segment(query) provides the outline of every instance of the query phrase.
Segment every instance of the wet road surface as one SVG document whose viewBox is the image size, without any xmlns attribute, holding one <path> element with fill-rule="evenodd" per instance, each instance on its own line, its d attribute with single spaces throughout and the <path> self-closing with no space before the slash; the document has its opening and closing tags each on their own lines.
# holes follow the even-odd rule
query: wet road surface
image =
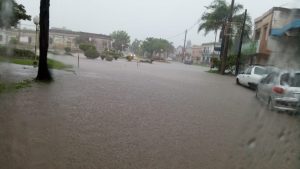
<svg viewBox="0 0 300 169">
<path fill-rule="evenodd" d="M 30 88 L 23 89 L 15 93 L 0 94 L 0 168 L 13 169 L 123 169 L 222 169 L 286 169 L 299 169 L 299 147 L 300 133 L 299 118 L 268 111 L 255 99 L 253 91 L 236 85 L 233 77 L 228 77 L 207 73 L 207 68 L 174 63 L 170 64 L 158 63 L 152 64 L 140 64 L 139 68 L 135 62 L 118 61 L 108 62 L 99 60 L 95 61 L 80 59 L 80 69 L 75 68 L 75 72 L 54 71 L 55 82 L 51 84 L 35 84 Z M 65 58 L 57 57 L 67 63 L 76 65 L 76 58 Z"/>
</svg>

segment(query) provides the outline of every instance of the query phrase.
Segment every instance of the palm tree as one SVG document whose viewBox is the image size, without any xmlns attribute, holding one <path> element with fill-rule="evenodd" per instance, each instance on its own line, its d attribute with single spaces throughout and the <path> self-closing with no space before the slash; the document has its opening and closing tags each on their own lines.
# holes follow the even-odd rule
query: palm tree
<svg viewBox="0 0 300 169">
<path fill-rule="evenodd" d="M 40 42 L 39 40 L 40 46 L 39 44 L 40 48 L 39 64 L 38 73 L 36 79 L 36 80 L 43 81 L 52 81 L 52 77 L 48 67 L 47 60 L 48 47 L 49 39 L 49 14 L 50 0 L 41 0 L 40 3 Z"/>
<path fill-rule="evenodd" d="M 215 43 L 216 43 L 218 31 L 221 30 L 221 36 L 223 35 L 226 22 L 227 22 L 229 14 L 230 14 L 230 9 L 231 5 L 226 2 L 226 0 L 214 0 L 209 6 L 205 7 L 208 11 L 204 13 L 201 18 L 202 23 L 200 24 L 198 29 L 198 33 L 203 30 L 205 34 L 206 35 L 211 32 L 215 32 Z M 241 26 L 243 22 L 244 15 L 241 13 L 244 7 L 240 4 L 235 4 L 233 10 L 233 16 L 232 20 L 231 29 L 230 30 L 232 35 L 237 35 L 240 34 L 241 30 Z M 246 23 L 245 34 L 246 38 L 244 39 L 249 39 L 251 33 L 252 27 L 251 17 L 248 14 Z M 234 38 L 230 40 L 234 42 L 235 36 L 231 36 Z"/>
<path fill-rule="evenodd" d="M 205 35 L 212 31 L 216 32 L 221 29 L 228 16 L 230 12 L 230 4 L 229 4 L 224 0 L 215 0 L 208 6 L 204 8 L 206 8 L 208 12 L 206 12 L 202 15 L 201 19 L 202 23 L 199 25 L 198 32 L 202 31 L 203 30 L 205 31 Z M 233 26 L 239 26 L 239 24 L 241 24 L 236 22 L 241 22 L 242 24 L 243 17 L 243 13 L 241 13 L 244 7 L 240 4 L 235 4 L 233 12 Z M 248 21 L 247 19 L 247 24 L 252 25 L 250 16 Z"/>
</svg>

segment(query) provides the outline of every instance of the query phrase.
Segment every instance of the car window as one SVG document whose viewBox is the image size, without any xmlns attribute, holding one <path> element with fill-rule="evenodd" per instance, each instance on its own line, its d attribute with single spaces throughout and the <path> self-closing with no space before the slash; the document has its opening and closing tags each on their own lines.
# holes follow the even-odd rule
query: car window
<svg viewBox="0 0 300 169">
<path fill-rule="evenodd" d="M 267 74 L 267 70 L 263 68 L 259 67 L 256 67 L 254 71 L 254 74 L 259 75 L 263 75 Z"/>
<path fill-rule="evenodd" d="M 292 87 L 300 87 L 300 73 L 299 73 L 295 74 L 295 75 L 293 79 L 293 83 Z"/>
<path fill-rule="evenodd" d="M 276 75 L 275 73 L 272 73 L 270 74 L 265 78 L 260 82 L 264 84 L 269 84 L 273 83 Z"/>
<path fill-rule="evenodd" d="M 281 75 L 280 80 L 280 84 L 284 86 L 290 86 L 290 74 L 288 73 L 284 73 L 286 74 Z"/>
<path fill-rule="evenodd" d="M 252 68 L 248 68 L 246 72 L 244 73 L 247 74 L 251 74 L 252 70 Z"/>
<path fill-rule="evenodd" d="M 291 74 L 287 73 L 286 73 L 282 75 L 280 79 L 280 84 L 284 86 L 296 87 L 300 87 L 300 73 L 298 73 L 293 76 Z"/>
</svg>

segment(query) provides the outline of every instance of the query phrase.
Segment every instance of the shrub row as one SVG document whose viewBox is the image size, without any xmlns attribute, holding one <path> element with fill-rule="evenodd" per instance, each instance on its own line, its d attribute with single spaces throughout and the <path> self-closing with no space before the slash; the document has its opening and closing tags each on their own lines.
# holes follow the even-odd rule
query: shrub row
<svg viewBox="0 0 300 169">
<path fill-rule="evenodd" d="M 31 51 L 27 50 L 13 48 L 9 48 L 4 46 L 0 46 L 0 55 L 3 56 L 11 56 L 19 58 L 27 58 L 31 59 L 35 58 L 35 53 Z"/>
</svg>

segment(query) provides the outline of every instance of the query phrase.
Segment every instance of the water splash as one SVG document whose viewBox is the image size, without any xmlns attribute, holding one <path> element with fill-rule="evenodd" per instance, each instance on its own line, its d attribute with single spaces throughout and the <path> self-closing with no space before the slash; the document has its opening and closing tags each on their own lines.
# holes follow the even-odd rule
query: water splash
<svg viewBox="0 0 300 169">
<path fill-rule="evenodd" d="M 299 56 L 300 50 L 299 46 L 300 42 L 300 37 L 299 39 L 300 34 L 299 31 L 288 31 L 290 32 L 286 32 L 284 36 L 278 37 L 270 37 L 270 43 L 272 52 L 268 63 L 269 65 L 273 65 L 280 68 L 285 69 L 300 69 L 300 58 Z M 288 17 L 286 18 L 278 18 L 281 20 L 287 20 L 287 22 L 285 25 L 290 23 L 296 20 L 300 19 L 300 10 L 295 8 L 296 6 L 300 6 L 300 2 L 294 1 L 296 2 L 291 3 L 292 5 L 291 11 Z"/>
<path fill-rule="evenodd" d="M 13 17 L 14 17 L 13 14 L 13 2 L 10 0 L 3 0 L 2 3 L 0 14 L 1 14 L 1 18 L 0 18 L 3 24 L 3 27 L 7 28 L 10 27 L 11 22 L 10 22 Z"/>
</svg>

